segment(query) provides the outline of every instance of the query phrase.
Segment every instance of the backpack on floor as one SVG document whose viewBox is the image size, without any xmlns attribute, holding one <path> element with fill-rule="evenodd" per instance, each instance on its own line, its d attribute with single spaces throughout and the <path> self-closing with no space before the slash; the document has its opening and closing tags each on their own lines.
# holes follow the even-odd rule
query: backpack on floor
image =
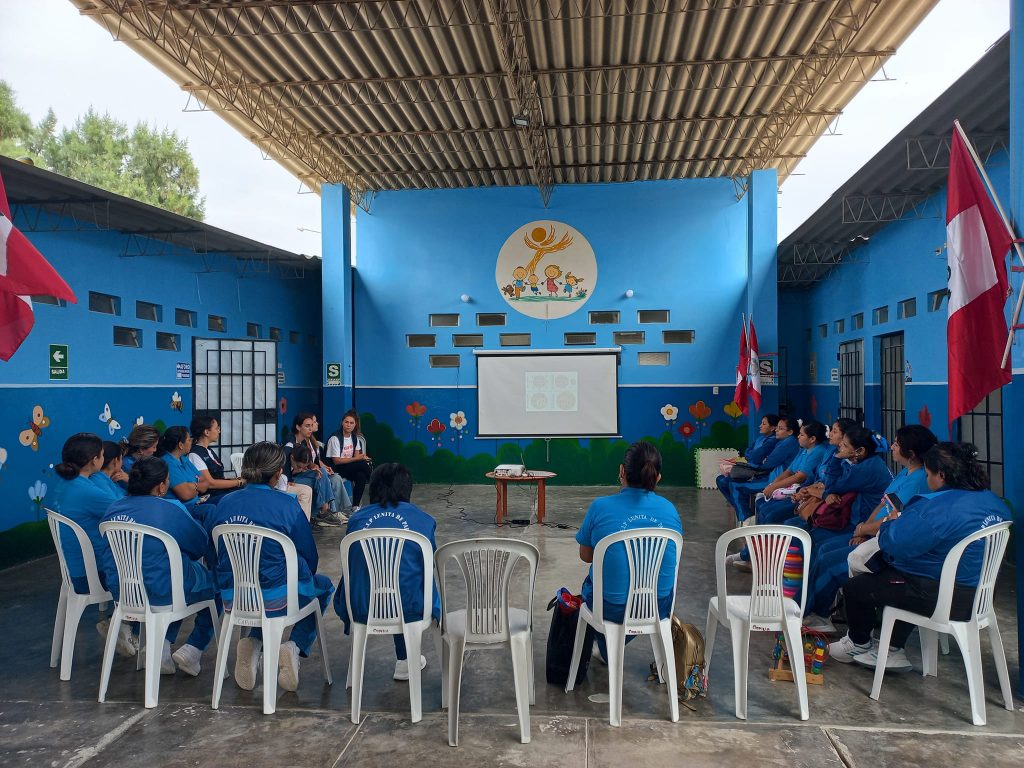
<svg viewBox="0 0 1024 768">
<path fill-rule="evenodd" d="M 707 678 L 704 672 L 705 664 L 705 643 L 703 635 L 694 625 L 684 623 L 674 615 L 671 621 L 671 632 L 676 671 L 678 695 L 682 702 L 707 695 Z"/>
<path fill-rule="evenodd" d="M 572 594 L 563 586 L 547 605 L 547 610 L 553 611 L 547 642 L 546 655 L 546 679 L 549 684 L 565 687 L 568 681 L 582 598 Z M 588 626 L 581 651 L 581 656 L 575 681 L 578 686 L 585 678 L 589 668 L 594 639 L 594 629 Z"/>
</svg>

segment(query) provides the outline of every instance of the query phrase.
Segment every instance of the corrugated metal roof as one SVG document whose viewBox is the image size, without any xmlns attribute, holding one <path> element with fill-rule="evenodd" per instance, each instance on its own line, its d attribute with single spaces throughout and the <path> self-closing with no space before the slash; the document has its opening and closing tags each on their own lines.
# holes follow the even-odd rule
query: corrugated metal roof
<svg viewBox="0 0 1024 768">
<path fill-rule="evenodd" d="M 358 200 L 375 190 L 535 184 L 546 199 L 553 184 L 744 175 L 757 168 L 777 167 L 783 180 L 820 134 L 938 0 L 392 0 L 313 2 L 259 0 L 72 0 L 76 6 L 163 70 L 208 109 L 214 110 L 315 189 L 323 182 L 348 184 Z"/>
<path fill-rule="evenodd" d="M 954 118 L 959 120 L 984 161 L 998 151 L 1007 151 L 1009 130 L 1010 50 L 1008 34 L 990 48 L 985 55 L 849 179 L 824 204 L 778 246 L 780 284 L 806 288 L 842 264 L 858 260 L 857 250 L 877 231 L 900 218 L 943 218 L 945 214 L 930 197 L 945 186 L 948 173 L 949 144 Z"/>
</svg>

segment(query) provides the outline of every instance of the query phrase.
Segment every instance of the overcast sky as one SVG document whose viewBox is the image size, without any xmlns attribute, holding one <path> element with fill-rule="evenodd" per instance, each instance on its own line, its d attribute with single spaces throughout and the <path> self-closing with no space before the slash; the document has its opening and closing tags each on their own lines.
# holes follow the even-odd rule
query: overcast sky
<svg viewBox="0 0 1024 768">
<path fill-rule="evenodd" d="M 320 230 L 319 197 L 300 193 L 300 182 L 272 161 L 263 160 L 258 149 L 211 112 L 183 112 L 188 98 L 180 88 L 124 45 L 114 42 L 102 26 L 80 15 L 68 0 L 0 0 L 0 76 L 14 87 L 19 104 L 37 121 L 52 106 L 62 124 L 69 124 L 91 106 L 132 125 L 140 119 L 173 129 L 186 139 L 200 171 L 200 188 L 206 199 L 206 222 L 297 253 L 320 254 L 319 234 L 299 229 Z M 891 82 L 869 82 L 838 120 L 838 136 L 822 137 L 782 188 L 779 213 L 779 240 L 801 224 L 828 196 L 979 58 L 1008 28 L 1008 0 L 942 0 L 884 69 Z"/>
</svg>

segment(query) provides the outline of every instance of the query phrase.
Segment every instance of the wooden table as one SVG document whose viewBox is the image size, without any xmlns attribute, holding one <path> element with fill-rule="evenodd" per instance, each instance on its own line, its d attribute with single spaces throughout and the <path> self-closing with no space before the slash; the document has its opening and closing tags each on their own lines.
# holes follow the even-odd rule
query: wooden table
<svg viewBox="0 0 1024 768">
<path fill-rule="evenodd" d="M 522 476 L 495 476 L 494 472 L 486 472 L 486 477 L 494 480 L 497 494 L 496 513 L 497 524 L 501 525 L 504 521 L 507 511 L 507 483 L 536 483 L 538 488 L 537 509 L 538 523 L 543 523 L 545 515 L 545 489 L 547 480 L 556 477 L 556 473 L 547 471 L 533 470 L 526 470 Z"/>
</svg>

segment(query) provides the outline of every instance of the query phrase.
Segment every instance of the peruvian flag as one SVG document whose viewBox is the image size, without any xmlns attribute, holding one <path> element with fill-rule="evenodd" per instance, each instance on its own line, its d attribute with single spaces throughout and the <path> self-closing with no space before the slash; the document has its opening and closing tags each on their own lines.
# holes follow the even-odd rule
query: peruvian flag
<svg viewBox="0 0 1024 768">
<path fill-rule="evenodd" d="M 747 375 L 749 359 L 748 357 L 749 353 L 747 342 L 745 324 L 741 321 L 741 333 L 739 345 L 739 356 L 736 368 L 736 383 L 734 395 L 734 400 L 745 415 L 749 412 L 748 397 Z"/>
<path fill-rule="evenodd" d="M 757 338 L 752 316 L 749 323 L 749 350 L 748 354 L 749 388 L 749 396 L 754 405 L 754 410 L 759 412 L 761 405 L 761 396 L 762 388 L 759 361 L 759 351 Z"/>
<path fill-rule="evenodd" d="M 13 355 L 30 332 L 34 324 L 34 314 L 30 297 L 0 291 L 0 359 L 7 362 Z"/>
<path fill-rule="evenodd" d="M 1010 361 L 1002 368 L 1001 360 L 1008 332 L 1003 309 L 1008 292 L 1005 256 L 1012 243 L 1012 237 L 991 202 L 959 128 L 955 126 L 951 141 L 947 207 L 947 245 L 950 291 L 947 328 L 948 366 L 948 411 L 950 423 L 975 407 L 991 392 L 1011 382 Z"/>
</svg>

